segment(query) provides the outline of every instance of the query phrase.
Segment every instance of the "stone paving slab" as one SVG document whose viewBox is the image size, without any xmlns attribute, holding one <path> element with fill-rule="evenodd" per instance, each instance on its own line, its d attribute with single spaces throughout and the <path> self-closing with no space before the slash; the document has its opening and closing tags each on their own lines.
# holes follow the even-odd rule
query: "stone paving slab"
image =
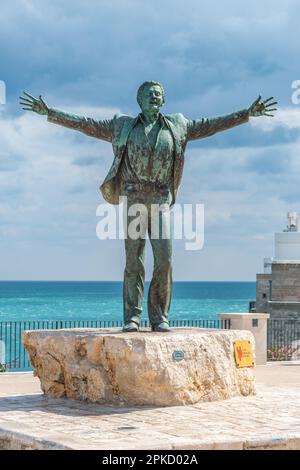
<svg viewBox="0 0 300 470">
<path fill-rule="evenodd" d="M 224 401 L 200 403 L 192 406 L 160 407 L 140 407 L 128 408 L 95 405 L 63 399 L 49 399 L 39 393 L 23 395 L 4 395 L 0 397 L 0 448 L 22 449 L 75 449 L 104 450 L 159 449 L 163 450 L 174 449 L 182 450 L 215 449 L 300 449 L 300 387 L 275 387 L 259 384 L 257 396 L 251 397 L 239 397 Z"/>
<path fill-rule="evenodd" d="M 6 372 L 0 374 L 0 396 L 20 394 L 25 394 L 40 393 L 41 391 L 40 382 L 38 378 L 33 376 L 33 372 Z"/>
</svg>

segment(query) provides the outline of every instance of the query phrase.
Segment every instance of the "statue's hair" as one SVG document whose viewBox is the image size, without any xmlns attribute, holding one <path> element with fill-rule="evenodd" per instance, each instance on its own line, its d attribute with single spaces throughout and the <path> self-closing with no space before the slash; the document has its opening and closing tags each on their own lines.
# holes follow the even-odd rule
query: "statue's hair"
<svg viewBox="0 0 300 470">
<path fill-rule="evenodd" d="M 163 86 L 159 82 L 151 80 L 152 81 L 146 81 L 143 83 L 142 83 L 137 92 L 137 101 L 139 105 L 140 106 L 141 106 L 142 100 L 142 96 L 145 89 L 145 88 L 153 86 L 158 86 L 161 88 L 162 92 L 163 104 L 165 101 L 165 94 Z"/>
</svg>

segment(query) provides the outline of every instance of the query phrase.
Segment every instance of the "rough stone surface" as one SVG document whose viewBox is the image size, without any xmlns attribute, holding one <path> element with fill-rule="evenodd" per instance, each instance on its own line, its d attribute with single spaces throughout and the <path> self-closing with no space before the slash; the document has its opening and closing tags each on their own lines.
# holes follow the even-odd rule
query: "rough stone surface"
<svg viewBox="0 0 300 470">
<path fill-rule="evenodd" d="M 24 333 L 23 339 L 36 375 L 40 378 L 42 389 L 46 395 L 57 398 L 65 397 L 75 399 L 85 400 L 102 404 L 171 406 L 192 404 L 202 401 L 219 400 L 241 395 L 246 396 L 255 394 L 255 382 L 252 368 L 236 368 L 232 343 L 238 339 L 249 339 L 254 347 L 254 340 L 250 331 L 209 330 L 177 328 L 170 333 L 152 333 L 148 331 L 136 333 L 123 333 L 116 329 L 93 329 L 28 331 Z M 182 351 L 185 357 L 179 361 L 174 360 L 173 351 Z"/>
</svg>

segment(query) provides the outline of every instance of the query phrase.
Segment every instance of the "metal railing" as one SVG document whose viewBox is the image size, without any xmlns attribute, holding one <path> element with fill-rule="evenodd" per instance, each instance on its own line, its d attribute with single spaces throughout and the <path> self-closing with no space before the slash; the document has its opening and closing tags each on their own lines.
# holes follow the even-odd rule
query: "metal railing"
<svg viewBox="0 0 300 470">
<path fill-rule="evenodd" d="M 76 320 L 72 321 L 68 320 L 64 320 L 46 321 L 42 320 L 40 321 L 8 322 L 8 321 L 0 322 L 0 372 L 5 370 L 8 371 L 31 370 L 29 359 L 22 342 L 22 335 L 25 330 L 48 330 L 46 329 L 54 330 L 68 328 L 122 328 L 123 321 L 116 321 Z M 174 328 L 179 327 L 190 327 L 214 329 L 230 329 L 230 320 L 208 319 L 196 319 L 194 320 L 176 320 L 170 321 L 170 326 Z M 148 327 L 149 323 L 146 321 L 141 321 L 141 327 Z"/>
<path fill-rule="evenodd" d="M 112 321 L 98 320 L 56 320 L 50 321 L 43 320 L 39 321 L 30 321 L 18 322 L 0 321 L 0 372 L 5 370 L 8 371 L 31 370 L 30 364 L 27 353 L 22 342 L 22 335 L 25 330 L 32 330 L 47 329 L 54 330 L 68 328 L 121 328 L 124 323 L 120 320 Z M 267 361 L 300 360 L 300 320 L 284 319 L 270 319 L 268 322 L 267 339 Z M 170 326 L 174 328 L 179 327 L 189 327 L 215 329 L 230 329 L 230 320 L 210 319 L 183 320 L 174 320 L 170 321 Z M 141 327 L 149 327 L 148 321 L 142 321 Z"/>
<path fill-rule="evenodd" d="M 267 358 L 269 361 L 300 360 L 300 320 L 284 318 L 286 319 L 268 319 L 267 340 Z"/>
</svg>

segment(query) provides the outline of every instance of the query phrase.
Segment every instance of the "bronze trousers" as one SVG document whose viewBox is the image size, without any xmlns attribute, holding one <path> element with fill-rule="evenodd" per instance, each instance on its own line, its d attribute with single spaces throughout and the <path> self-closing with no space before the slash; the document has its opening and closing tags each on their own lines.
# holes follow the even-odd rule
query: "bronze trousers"
<svg viewBox="0 0 300 470">
<path fill-rule="evenodd" d="M 144 264 L 146 237 L 148 236 L 152 247 L 154 262 L 152 279 L 149 287 L 147 307 L 149 319 L 151 326 L 168 321 L 172 292 L 172 267 L 171 263 L 172 251 L 172 242 L 170 234 L 169 198 L 167 193 L 143 193 L 132 192 L 127 195 L 127 212 L 124 217 L 125 223 L 124 232 L 128 235 L 125 239 L 126 265 L 124 273 L 123 295 L 124 315 L 124 323 L 133 322 L 140 324 L 142 313 L 142 304 L 144 293 L 145 270 Z M 134 209 L 134 215 L 129 212 Z M 138 204 L 142 206 L 132 206 Z M 160 210 L 157 209 L 160 204 Z"/>
</svg>

